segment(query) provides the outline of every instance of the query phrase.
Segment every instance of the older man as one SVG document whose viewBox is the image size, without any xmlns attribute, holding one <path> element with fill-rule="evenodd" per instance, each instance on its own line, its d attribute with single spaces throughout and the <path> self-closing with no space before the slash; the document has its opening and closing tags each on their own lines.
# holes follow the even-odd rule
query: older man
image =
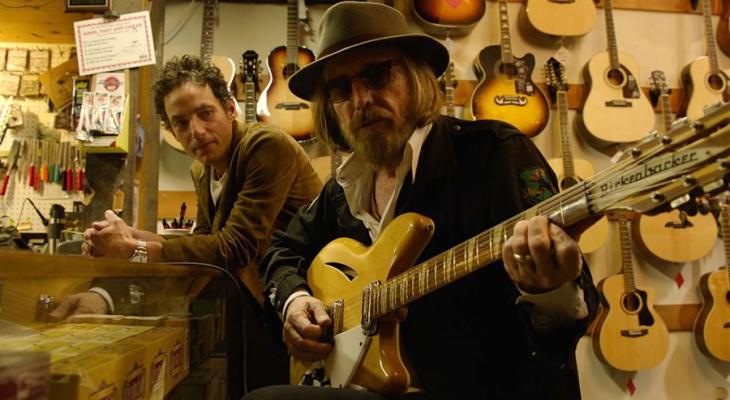
<svg viewBox="0 0 730 400">
<path fill-rule="evenodd" d="M 574 351 L 577 343 L 597 309 L 597 294 L 574 237 L 542 216 L 509 222 L 494 240 L 459 244 L 557 193 L 554 174 L 532 142 L 510 125 L 496 121 L 464 121 L 439 115 L 441 101 L 436 77 L 446 69 L 449 56 L 443 45 L 428 36 L 409 33 L 404 17 L 393 8 L 378 3 L 343 1 L 332 6 L 321 19 L 319 58 L 293 75 L 288 84 L 293 93 L 312 102 L 318 135 L 337 149 L 352 152 L 312 205 L 298 213 L 286 232 L 276 233 L 262 266 L 266 268 L 267 292 L 284 320 L 284 341 L 301 368 L 302 383 L 351 385 L 360 390 L 281 385 L 252 392 L 247 399 L 381 398 L 380 394 L 435 399 L 575 399 L 580 397 Z M 416 261 L 423 261 L 438 255 L 444 275 L 430 275 L 431 280 L 442 279 L 449 284 L 421 298 L 430 276 L 426 274 L 386 296 L 373 290 L 380 302 L 368 302 L 359 289 L 343 300 L 343 307 L 325 303 L 311 294 L 340 290 L 332 287 L 332 281 L 355 286 L 391 260 L 385 254 L 407 259 L 419 246 L 399 243 L 409 230 L 394 232 L 387 230 L 405 219 L 393 220 L 407 212 L 416 212 L 434 220 L 435 232 Z M 368 309 L 359 307 L 360 301 L 377 309 L 409 303 L 408 311 L 391 317 L 382 317 L 378 326 L 356 318 L 355 326 L 330 341 L 326 336 Z M 337 237 L 348 237 L 373 247 L 368 255 L 350 242 L 339 242 L 316 267 L 317 274 L 308 281 L 306 272 L 319 251 Z M 458 280 L 448 278 L 466 264 L 476 268 L 494 242 L 501 247 L 501 259 Z M 416 227 L 429 231 L 430 225 L 407 215 Z"/>
</svg>

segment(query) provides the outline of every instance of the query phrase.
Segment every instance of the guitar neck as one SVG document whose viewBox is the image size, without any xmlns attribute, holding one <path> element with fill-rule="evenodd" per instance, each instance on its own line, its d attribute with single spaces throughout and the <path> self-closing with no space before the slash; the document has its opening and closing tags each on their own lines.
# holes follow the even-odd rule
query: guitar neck
<svg viewBox="0 0 730 400">
<path fill-rule="evenodd" d="M 245 100 L 245 104 L 244 117 L 247 123 L 256 121 L 256 110 L 255 87 L 255 83 L 252 81 L 246 81 L 244 85 Z"/>
<path fill-rule="evenodd" d="M 671 107 L 670 101 L 670 97 L 668 93 L 663 92 L 660 96 L 660 100 L 662 105 L 662 113 L 664 129 L 664 132 L 668 132 L 671 131 L 672 122 L 673 122 Z"/>
<path fill-rule="evenodd" d="M 618 219 L 618 223 L 621 255 L 622 273 L 624 276 L 624 293 L 634 293 L 636 289 L 634 277 L 631 246 L 631 241 L 628 217 L 625 213 L 620 213 Z"/>
<path fill-rule="evenodd" d="M 710 73 L 715 74 L 719 72 L 719 66 L 716 46 L 713 34 L 712 15 L 710 0 L 702 0 L 703 6 L 703 13 L 705 36 L 706 41 L 707 53 L 710 63 Z"/>
<path fill-rule="evenodd" d="M 511 45 L 511 41 L 509 25 L 508 9 L 507 0 L 499 0 L 499 22 L 501 42 L 501 57 L 502 63 L 510 65 L 513 64 L 514 59 Z"/>
<path fill-rule="evenodd" d="M 723 193 L 724 199 L 720 212 L 720 216 L 721 232 L 723 240 L 726 260 L 725 263 L 725 273 L 727 280 L 727 287 L 730 287 L 730 205 L 728 205 L 728 201 L 730 201 L 730 192 Z"/>
<path fill-rule="evenodd" d="M 297 65 L 297 58 L 299 42 L 299 35 L 297 19 L 298 12 L 297 0 L 288 0 L 287 3 L 287 61 L 288 65 Z"/>
<path fill-rule="evenodd" d="M 564 90 L 557 90 L 557 99 L 558 113 L 561 147 L 561 155 L 563 166 L 563 174 L 567 177 L 575 177 L 575 170 L 574 161 L 568 131 L 568 113 L 567 92 Z"/>
<path fill-rule="evenodd" d="M 455 115 L 454 92 L 454 88 L 452 87 L 447 86 L 445 89 L 445 104 L 446 114 L 449 116 L 454 117 Z"/>
<path fill-rule="evenodd" d="M 670 147 L 662 145 L 650 145 L 651 141 L 645 141 L 643 145 L 651 146 L 643 151 L 637 147 L 638 158 L 625 158 L 593 177 L 558 193 L 545 201 L 414 267 L 377 286 L 369 287 L 367 292 L 354 299 L 355 304 L 365 301 L 362 309 L 368 310 L 368 319 L 372 321 L 500 259 L 503 244 L 512 234 L 514 225 L 519 221 L 537 215 L 544 215 L 552 222 L 562 227 L 568 227 L 587 218 L 620 206 L 619 201 L 626 201 L 638 212 L 649 211 L 661 205 L 645 194 L 634 200 L 634 196 L 648 190 L 646 186 L 669 181 L 691 169 L 696 169 L 727 151 L 727 143 L 730 138 L 730 129 L 718 131 L 701 142 L 693 142 L 679 151 L 675 146 L 691 141 L 692 134 L 680 129 L 672 135 Z M 714 180 L 717 174 L 725 174 L 724 170 L 710 163 L 702 171 L 703 179 Z M 686 193 L 688 189 L 682 182 L 674 182 L 671 190 L 677 190 L 670 198 Z M 633 277 L 630 263 L 623 266 L 631 276 L 628 280 L 633 288 Z M 708 123 L 720 114 L 711 114 L 705 119 Z M 661 138 L 655 139 L 662 144 Z"/>
<path fill-rule="evenodd" d="M 200 53 L 202 59 L 206 62 L 210 62 L 213 52 L 213 40 L 217 0 L 205 0 L 203 12 L 203 22 Z"/>
<path fill-rule="evenodd" d="M 618 55 L 618 49 L 613 16 L 612 11 L 612 4 L 611 0 L 605 0 L 604 9 L 605 15 L 608 49 L 610 61 L 610 65 L 612 69 L 619 69 L 620 65 Z"/>
</svg>

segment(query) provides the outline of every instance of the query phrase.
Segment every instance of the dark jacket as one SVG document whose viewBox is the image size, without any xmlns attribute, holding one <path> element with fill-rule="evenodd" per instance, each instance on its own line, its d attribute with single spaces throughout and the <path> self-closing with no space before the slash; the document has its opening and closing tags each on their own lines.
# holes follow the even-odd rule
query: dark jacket
<svg viewBox="0 0 730 400">
<path fill-rule="evenodd" d="M 577 342 L 594 316 L 597 306 L 597 293 L 586 265 L 577 281 L 583 289 L 591 316 L 568 327 L 540 335 L 532 328 L 525 305 L 516 305 L 515 300 L 519 294 L 499 261 L 412 303 L 407 318 L 401 325 L 402 343 L 420 383 L 432 397 L 440 399 L 575 399 L 580 397 L 574 352 Z M 417 261 L 424 261 L 497 224 L 556 193 L 556 178 L 532 142 L 509 125 L 495 121 L 470 122 L 444 117 L 435 123 L 423 146 L 414 183 L 407 178 L 397 202 L 395 215 L 407 212 L 417 212 L 435 220 L 435 234 Z M 320 248 L 337 237 L 351 237 L 367 245 L 371 242 L 364 225 L 350 214 L 342 188 L 331 178 L 313 205 L 295 217 L 286 232 L 276 232 L 262 266 L 266 267 L 267 289 L 275 292 L 274 306 L 280 310 L 291 293 L 297 288 L 306 287 L 306 269 Z"/>
</svg>

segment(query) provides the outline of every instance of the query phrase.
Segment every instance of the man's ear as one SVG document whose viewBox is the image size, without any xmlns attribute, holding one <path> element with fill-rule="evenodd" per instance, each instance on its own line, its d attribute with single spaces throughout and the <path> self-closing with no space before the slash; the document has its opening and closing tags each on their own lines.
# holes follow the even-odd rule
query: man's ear
<svg viewBox="0 0 730 400">
<path fill-rule="evenodd" d="M 237 118 L 238 116 L 239 111 L 237 103 L 233 97 L 229 97 L 226 105 L 227 107 L 226 111 L 232 120 Z"/>
</svg>

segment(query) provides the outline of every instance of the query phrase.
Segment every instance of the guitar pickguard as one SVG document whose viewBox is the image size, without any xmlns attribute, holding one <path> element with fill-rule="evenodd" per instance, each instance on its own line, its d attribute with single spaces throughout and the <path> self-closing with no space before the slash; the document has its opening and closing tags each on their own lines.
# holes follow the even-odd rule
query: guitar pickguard
<svg viewBox="0 0 730 400">
<path fill-rule="evenodd" d="M 623 65 L 621 65 L 621 69 L 626 77 L 626 83 L 623 88 L 623 94 L 624 98 L 629 98 L 638 99 L 640 96 L 640 90 L 636 80 L 634 76 L 630 71 L 630 70 Z"/>
<path fill-rule="evenodd" d="M 654 318 L 651 313 L 647 306 L 647 294 L 645 291 L 637 289 L 637 294 L 641 297 L 642 301 L 642 306 L 638 314 L 639 324 L 642 326 L 650 326 L 654 325 Z"/>
</svg>

